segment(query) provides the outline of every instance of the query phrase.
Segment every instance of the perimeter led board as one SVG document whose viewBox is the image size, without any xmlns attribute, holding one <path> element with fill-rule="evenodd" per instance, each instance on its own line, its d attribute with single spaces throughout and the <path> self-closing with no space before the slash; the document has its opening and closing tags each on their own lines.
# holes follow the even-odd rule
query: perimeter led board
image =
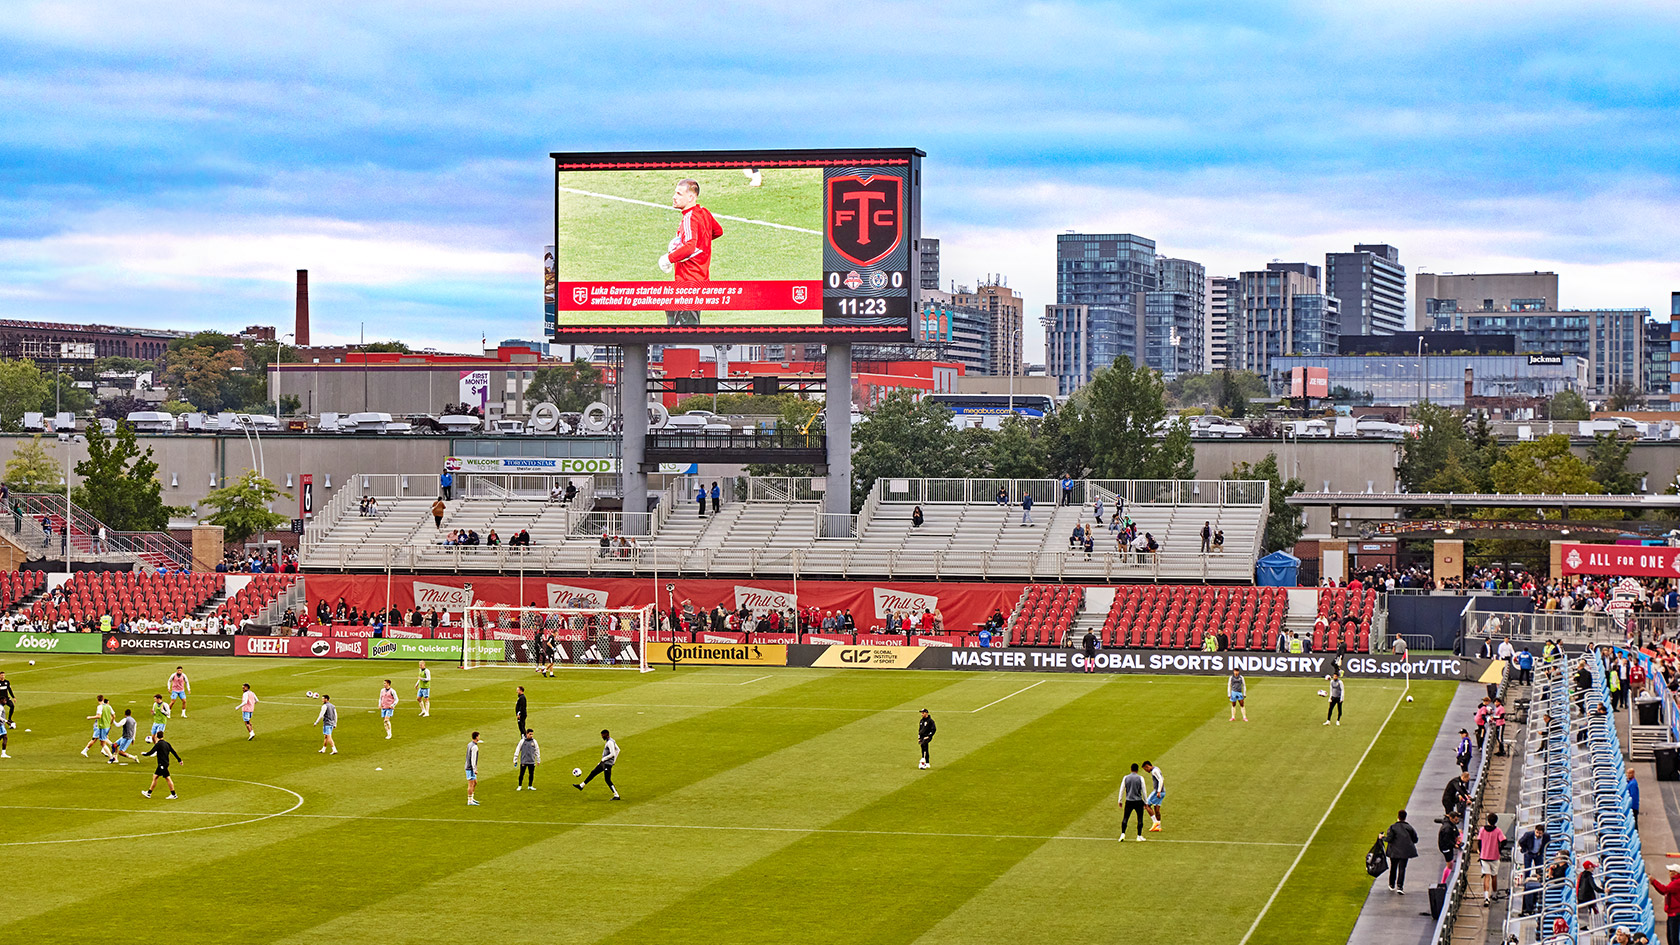
<svg viewBox="0 0 1680 945">
<path fill-rule="evenodd" d="M 799 337 L 877 341 L 910 340 L 917 291 L 920 163 L 923 153 L 912 148 L 866 150 L 556 153 L 552 338 L 568 342 L 672 342 L 682 340 Z"/>
</svg>

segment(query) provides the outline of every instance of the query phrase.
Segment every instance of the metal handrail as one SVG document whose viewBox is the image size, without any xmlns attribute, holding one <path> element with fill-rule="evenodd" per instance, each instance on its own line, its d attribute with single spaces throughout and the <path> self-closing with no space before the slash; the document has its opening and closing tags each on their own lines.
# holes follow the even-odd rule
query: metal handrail
<svg viewBox="0 0 1680 945">
<path fill-rule="evenodd" d="M 1441 912 L 1430 940 L 1431 945 L 1451 945 L 1453 932 L 1467 887 L 1471 861 L 1471 851 L 1475 849 L 1474 828 L 1481 821 L 1483 795 L 1491 762 L 1491 749 L 1497 737 L 1494 727 L 1489 724 L 1483 738 L 1464 816 L 1461 820 L 1461 844 L 1446 885 L 1447 889 Z M 1508 663 L 1504 669 L 1498 689 L 1498 698 L 1505 699 L 1511 669 Z"/>
<path fill-rule="evenodd" d="M 128 559 L 145 567 L 169 566 L 181 570 L 190 570 L 192 565 L 191 549 L 164 532 L 138 531 L 121 531 L 111 528 L 81 507 L 69 503 L 64 495 L 12 494 L 24 517 L 36 520 L 45 515 L 54 523 L 69 528 L 67 537 L 61 533 L 60 540 L 77 553 L 91 556 L 115 556 Z M 106 532 L 103 545 L 95 549 L 101 529 Z M 70 518 L 66 522 L 67 504 Z"/>
</svg>

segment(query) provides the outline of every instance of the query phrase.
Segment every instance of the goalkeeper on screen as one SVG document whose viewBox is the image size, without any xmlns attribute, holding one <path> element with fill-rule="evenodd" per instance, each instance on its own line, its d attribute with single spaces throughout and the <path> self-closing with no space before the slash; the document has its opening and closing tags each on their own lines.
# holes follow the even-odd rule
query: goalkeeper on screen
<svg viewBox="0 0 1680 945">
<path fill-rule="evenodd" d="M 711 281 L 710 268 L 713 241 L 723 235 L 723 230 L 709 210 L 700 205 L 700 184 L 691 178 L 677 181 L 671 203 L 682 215 L 675 235 L 668 244 L 667 250 L 655 262 L 662 273 L 674 273 L 674 285 L 695 285 Z M 699 325 L 699 312 L 694 310 L 667 311 L 669 325 Z"/>
</svg>

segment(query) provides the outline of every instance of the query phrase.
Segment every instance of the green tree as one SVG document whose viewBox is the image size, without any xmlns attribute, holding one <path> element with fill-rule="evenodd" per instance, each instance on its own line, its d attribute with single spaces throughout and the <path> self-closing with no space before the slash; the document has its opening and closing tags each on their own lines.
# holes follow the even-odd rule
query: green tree
<svg viewBox="0 0 1680 945">
<path fill-rule="evenodd" d="M 1271 394 L 1266 379 L 1253 372 L 1226 370 L 1215 374 L 1182 374 L 1166 385 L 1166 393 L 1170 403 L 1179 406 L 1217 407 L 1235 405 L 1237 400 L 1245 401 L 1250 398 L 1265 398 Z"/>
<path fill-rule="evenodd" d="M 119 356 L 110 356 L 97 359 L 92 366 L 95 374 L 112 374 L 143 373 L 157 370 L 158 366 L 155 362 L 149 360 Z"/>
<path fill-rule="evenodd" d="M 106 436 L 96 423 L 87 429 L 87 458 L 75 465 L 75 473 L 82 481 L 72 489 L 72 502 L 112 528 L 123 531 L 160 530 L 168 526 L 169 509 L 161 500 L 161 483 L 157 477 L 158 466 L 149 447 L 142 452 L 132 428 L 122 421 L 113 436 Z"/>
<path fill-rule="evenodd" d="M 5 466 L 4 481 L 13 492 L 24 494 L 46 494 L 62 492 L 64 467 L 44 448 L 41 434 L 19 442 Z"/>
<path fill-rule="evenodd" d="M 1599 483 L 1607 494 L 1632 494 L 1638 491 L 1639 482 L 1645 475 L 1644 471 L 1631 472 L 1625 467 L 1631 453 L 1632 442 L 1622 440 L 1613 434 L 1601 433 L 1595 435 L 1593 444 L 1588 450 L 1586 462 L 1590 465 L 1592 478 Z"/>
<path fill-rule="evenodd" d="M 1558 393 L 1551 398 L 1548 405 L 1548 418 L 1554 421 L 1575 421 L 1591 419 L 1591 412 L 1588 405 L 1581 395 L 1572 389 L 1566 389 Z"/>
<path fill-rule="evenodd" d="M 1052 457 L 1068 465 L 1055 471 L 1079 478 L 1087 476 L 1106 479 L 1154 479 L 1191 478 L 1194 474 L 1194 452 L 1187 429 L 1169 430 L 1168 435 L 1158 435 L 1166 420 L 1164 386 L 1158 374 L 1144 365 L 1135 367 L 1123 356 L 1111 367 L 1102 370 L 1062 408 L 1055 434 L 1069 441 L 1051 450 Z"/>
<path fill-rule="evenodd" d="M 1618 411 L 1638 408 L 1643 397 L 1643 391 L 1636 385 L 1629 381 L 1624 380 L 1615 385 L 1608 400 L 1609 409 Z"/>
<path fill-rule="evenodd" d="M 1282 479 L 1276 454 L 1269 452 L 1265 458 L 1255 463 L 1239 462 L 1223 478 L 1227 480 L 1266 480 L 1269 484 L 1269 503 L 1263 543 L 1262 553 L 1292 549 L 1302 534 L 1304 527 L 1299 511 L 1287 505 L 1287 498 L 1304 489 L 1304 482 L 1298 478 Z"/>
<path fill-rule="evenodd" d="M 910 391 L 899 390 L 884 398 L 853 431 L 853 509 L 859 509 L 878 478 L 967 478 L 974 469 L 973 459 L 958 448 L 957 430 L 952 425 L 952 413 L 947 407 L 931 400 L 918 400 Z"/>
<path fill-rule="evenodd" d="M 42 412 L 50 415 L 60 411 L 81 414 L 93 409 L 95 405 L 95 398 L 91 392 L 77 385 L 71 374 L 56 372 L 46 376 L 48 388 L 37 408 Z"/>
<path fill-rule="evenodd" d="M 1396 475 L 1406 491 L 1415 493 L 1484 492 L 1491 486 L 1486 474 L 1491 465 L 1488 455 L 1479 452 L 1466 431 L 1463 418 L 1446 407 L 1425 402 L 1415 406 L 1411 417 L 1422 426 L 1419 434 L 1405 439 L 1401 446 L 1401 460 Z M 1497 441 L 1492 439 L 1493 447 L 1497 450 Z"/>
<path fill-rule="evenodd" d="M 39 410 L 51 391 L 51 382 L 32 361 L 25 359 L 0 359 L 0 426 L 9 431 L 21 430 L 23 413 Z"/>
<path fill-rule="evenodd" d="M 581 412 L 591 403 L 601 399 L 604 388 L 601 371 L 588 361 L 580 359 L 575 361 L 537 369 L 527 390 L 526 401 L 535 403 L 550 402 L 563 412 Z M 682 409 L 703 409 L 693 407 Z"/>
<path fill-rule="evenodd" d="M 1049 440 L 1043 433 L 1043 420 L 1014 415 L 1004 419 L 999 429 L 990 436 L 986 451 L 986 465 L 991 476 L 1011 479 L 1040 479 L 1051 478 Z"/>
<path fill-rule="evenodd" d="M 406 354 L 411 353 L 409 346 L 402 342 L 394 340 L 369 343 L 360 346 L 361 350 L 373 353 L 389 353 Z"/>
<path fill-rule="evenodd" d="M 281 492 L 272 482 L 261 476 L 254 470 L 247 470 L 242 476 L 221 488 L 211 491 L 202 502 L 217 510 L 208 519 L 209 523 L 223 527 L 225 542 L 240 542 L 254 535 L 274 529 L 289 521 L 286 515 L 269 511 L 269 507 L 277 497 L 291 498 L 290 494 Z"/>
<path fill-rule="evenodd" d="M 99 403 L 95 412 L 97 417 L 118 420 L 126 419 L 129 414 L 134 412 L 149 411 L 155 409 L 152 405 L 131 394 L 124 393 L 104 400 Z"/>
</svg>

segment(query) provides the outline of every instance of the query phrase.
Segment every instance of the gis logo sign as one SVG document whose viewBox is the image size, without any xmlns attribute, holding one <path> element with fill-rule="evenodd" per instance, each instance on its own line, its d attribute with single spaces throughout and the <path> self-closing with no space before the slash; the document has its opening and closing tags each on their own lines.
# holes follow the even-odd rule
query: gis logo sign
<svg viewBox="0 0 1680 945">
<path fill-rule="evenodd" d="M 870 266 L 880 261 L 896 248 L 904 238 L 903 211 L 903 180 L 897 176 L 881 175 L 845 175 L 826 180 L 827 238 L 831 246 L 845 259 L 859 266 Z"/>
</svg>

